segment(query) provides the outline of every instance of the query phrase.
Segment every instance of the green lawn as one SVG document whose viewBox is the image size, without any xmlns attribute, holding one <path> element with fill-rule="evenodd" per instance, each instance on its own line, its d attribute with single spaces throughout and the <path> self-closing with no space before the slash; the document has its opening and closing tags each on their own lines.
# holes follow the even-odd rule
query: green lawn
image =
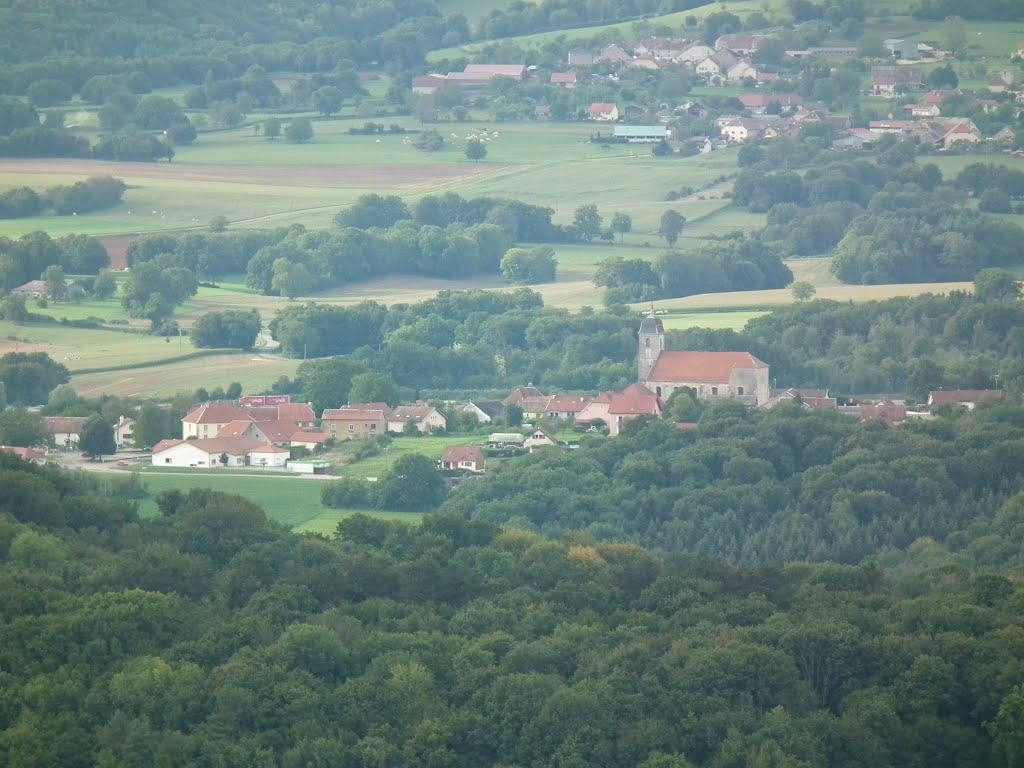
<svg viewBox="0 0 1024 768">
<path fill-rule="evenodd" d="M 338 521 L 357 512 L 390 519 L 401 519 L 417 523 L 423 516 L 419 514 L 327 509 L 321 504 L 320 495 L 323 481 L 299 477 L 261 476 L 257 473 L 226 475 L 220 475 L 213 469 L 209 475 L 189 474 L 143 474 L 142 482 L 152 496 L 141 503 L 141 514 L 149 516 L 157 514 L 154 496 L 162 490 L 173 489 L 187 491 L 193 488 L 209 488 L 215 491 L 240 495 L 260 505 L 266 512 L 268 517 L 300 532 L 332 533 Z"/>
<path fill-rule="evenodd" d="M 429 458 L 439 460 L 447 447 L 465 445 L 485 445 L 487 437 L 478 435 L 463 436 L 395 437 L 380 455 L 374 456 L 342 466 L 337 473 L 342 476 L 378 478 L 389 467 L 402 456 L 415 453 L 421 454 Z M 337 452 L 343 456 L 349 446 L 343 445 Z"/>
</svg>

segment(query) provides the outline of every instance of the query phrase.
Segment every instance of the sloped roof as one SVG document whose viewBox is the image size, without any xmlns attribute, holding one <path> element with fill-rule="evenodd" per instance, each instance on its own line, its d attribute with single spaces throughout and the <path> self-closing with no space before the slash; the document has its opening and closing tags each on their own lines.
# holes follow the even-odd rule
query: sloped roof
<svg viewBox="0 0 1024 768">
<path fill-rule="evenodd" d="M 296 442 L 322 444 L 331 438 L 329 434 L 318 432 L 298 431 L 290 436 L 291 442 Z"/>
<path fill-rule="evenodd" d="M 198 405 L 188 412 L 182 421 L 187 423 L 200 424 L 226 424 L 241 419 L 251 421 L 252 419 L 242 412 L 242 408 L 229 402 L 215 401 Z"/>
<path fill-rule="evenodd" d="M 538 397 L 532 397 L 524 398 L 516 404 L 526 413 L 542 413 L 546 411 L 551 398 L 548 396 L 542 396 Z"/>
<path fill-rule="evenodd" d="M 485 455 L 483 449 L 477 446 L 451 446 L 445 449 L 441 461 L 444 463 L 450 463 L 471 462 L 475 464 L 483 464 L 485 460 Z"/>
<path fill-rule="evenodd" d="M 45 453 L 31 448 L 12 446 L 4 446 L 0 445 L 0 452 L 12 454 L 26 461 L 37 461 L 45 458 Z"/>
<path fill-rule="evenodd" d="M 580 396 L 556 396 L 551 398 L 548 402 L 546 412 L 554 412 L 577 413 L 583 409 L 592 402 L 592 398 Z"/>
<path fill-rule="evenodd" d="M 381 402 L 376 402 L 374 403 L 352 403 L 341 407 L 344 409 L 369 410 L 380 410 L 386 415 L 391 412 L 391 408 L 388 404 Z"/>
<path fill-rule="evenodd" d="M 388 417 L 389 420 L 418 421 L 425 418 L 436 409 L 428 405 L 400 405 L 394 409 Z"/>
<path fill-rule="evenodd" d="M 42 419 L 44 430 L 50 434 L 79 434 L 89 420 L 89 417 L 43 417 Z"/>
<path fill-rule="evenodd" d="M 524 386 L 516 389 L 501 402 L 506 406 L 510 404 L 519 403 L 524 399 L 530 397 L 542 397 L 543 393 L 537 387 L 531 386 Z"/>
<path fill-rule="evenodd" d="M 384 411 L 376 409 L 339 408 L 341 409 L 324 409 L 321 419 L 325 421 L 368 421 L 383 420 L 386 415 Z"/>
<path fill-rule="evenodd" d="M 577 81 L 577 73 L 574 71 L 570 71 L 566 72 L 555 72 L 550 75 L 550 83 L 555 84 L 575 84 Z"/>
<path fill-rule="evenodd" d="M 645 386 L 641 384 L 632 384 L 621 392 L 612 394 L 608 412 L 612 415 L 658 415 L 661 411 L 660 403 L 658 397 Z"/>
<path fill-rule="evenodd" d="M 224 453 L 230 456 L 243 456 L 254 451 L 266 453 L 270 452 L 275 453 L 288 452 L 256 439 L 234 437 L 232 438 L 217 437 L 213 438 L 186 440 L 165 440 L 158 443 L 153 449 L 154 455 L 184 443 L 194 447 L 198 450 L 208 454 L 219 454 Z"/>
<path fill-rule="evenodd" d="M 929 392 L 928 403 L 935 406 L 952 405 L 966 403 L 976 403 L 986 400 L 1003 400 L 1005 396 L 1001 390 L 944 390 Z"/>
<path fill-rule="evenodd" d="M 470 403 L 476 406 L 479 410 L 483 412 L 488 416 L 493 418 L 499 415 L 502 411 L 504 407 L 501 401 L 493 400 L 474 400 Z"/>
<path fill-rule="evenodd" d="M 612 103 L 592 103 L 589 109 L 590 114 L 593 115 L 607 114 L 611 113 L 617 109 L 616 104 Z"/>
<path fill-rule="evenodd" d="M 235 438 L 245 436 L 251 426 L 253 426 L 253 422 L 248 420 L 240 419 L 228 423 L 217 433 L 217 437 L 224 438 Z"/>
<path fill-rule="evenodd" d="M 670 382 L 721 383 L 729 381 L 733 369 L 738 368 L 755 369 L 768 368 L 767 364 L 746 352 L 684 352 L 662 351 L 647 377 L 647 381 Z"/>
<path fill-rule="evenodd" d="M 287 421 L 295 423 L 312 422 L 316 419 L 315 414 L 311 407 L 305 403 L 288 403 L 276 406 L 277 410 L 276 420 L 281 421 Z"/>
</svg>

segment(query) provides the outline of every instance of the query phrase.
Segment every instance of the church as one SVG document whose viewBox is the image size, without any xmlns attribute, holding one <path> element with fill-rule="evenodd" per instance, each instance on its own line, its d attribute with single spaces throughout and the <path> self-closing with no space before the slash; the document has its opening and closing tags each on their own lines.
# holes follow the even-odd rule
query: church
<svg viewBox="0 0 1024 768">
<path fill-rule="evenodd" d="M 642 321 L 639 332 L 638 381 L 663 400 L 667 400 L 676 389 L 687 387 L 693 390 L 699 398 L 706 400 L 732 399 L 753 407 L 765 404 L 770 398 L 769 365 L 746 352 L 678 352 L 665 350 L 665 333 L 662 321 L 652 314 Z"/>
</svg>

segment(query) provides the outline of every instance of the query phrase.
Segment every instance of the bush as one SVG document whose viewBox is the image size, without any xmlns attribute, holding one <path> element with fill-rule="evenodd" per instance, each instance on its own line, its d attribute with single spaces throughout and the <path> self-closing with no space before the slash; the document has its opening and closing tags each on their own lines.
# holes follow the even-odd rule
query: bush
<svg viewBox="0 0 1024 768">
<path fill-rule="evenodd" d="M 321 496 L 323 505 L 330 508 L 373 508 L 373 484 L 362 478 L 343 478 L 324 485 L 321 492 Z"/>
</svg>

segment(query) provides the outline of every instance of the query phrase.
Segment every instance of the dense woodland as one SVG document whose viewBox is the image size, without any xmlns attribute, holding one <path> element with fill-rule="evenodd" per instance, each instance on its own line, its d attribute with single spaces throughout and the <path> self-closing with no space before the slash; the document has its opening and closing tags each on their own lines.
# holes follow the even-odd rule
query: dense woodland
<svg viewBox="0 0 1024 768">
<path fill-rule="evenodd" d="M 123 485 L 91 475 L 73 475 L 0 456 L 0 564 L 5 620 L 0 626 L 0 670 L 6 694 L 0 712 L 0 761 L 9 766 L 294 766 L 354 764 L 394 766 L 745 766 L 1013 766 L 1021 738 L 1021 582 L 1001 567 L 1019 561 L 1022 500 L 1012 473 L 951 551 L 909 532 L 896 543 L 881 522 L 894 502 L 856 480 L 880 472 L 895 494 L 922 505 L 957 481 L 940 470 L 1005 443 L 978 424 L 950 422 L 930 434 L 914 431 L 890 435 L 824 417 L 784 411 L 769 415 L 775 430 L 723 408 L 693 436 L 641 425 L 634 434 L 544 466 L 528 459 L 450 502 L 453 509 L 514 478 L 537 488 L 505 503 L 519 523 L 505 528 L 450 512 L 428 516 L 420 527 L 357 516 L 341 523 L 337 541 L 292 535 L 274 525 L 249 501 L 204 491 L 159 494 L 160 517 L 140 521 Z M 873 526 L 879 540 L 843 559 L 860 560 L 899 542 L 909 545 L 893 567 L 795 564 L 738 568 L 696 555 L 660 554 L 626 543 L 601 543 L 585 532 L 552 539 L 527 530 L 537 502 L 552 500 L 552 528 L 574 507 L 578 519 L 588 503 L 562 504 L 578 484 L 619 482 L 653 502 L 659 493 L 633 485 L 658 476 L 653 465 L 690 452 L 687 473 L 727 465 L 718 497 L 727 496 L 728 483 L 786 465 L 804 476 L 804 493 L 835 503 L 832 514 L 803 514 L 797 528 L 819 523 L 837 539 Z M 903 441 L 921 441 L 931 458 L 886 467 L 851 465 Z M 730 445 L 762 445 L 766 433 L 779 456 L 742 458 Z M 701 503 L 692 498 L 672 516 L 700 518 Z M 972 416 L 1019 425 L 1020 412 Z M 975 465 L 973 492 L 993 487 Z M 477 517 L 496 517 L 494 502 L 484 502 Z M 770 560 L 778 563 L 789 543 L 780 540 Z M 920 529 L 942 534 L 945 519 Z M 565 487 L 541 489 L 554 474 Z M 829 447 L 842 447 L 830 464 Z"/>
</svg>

